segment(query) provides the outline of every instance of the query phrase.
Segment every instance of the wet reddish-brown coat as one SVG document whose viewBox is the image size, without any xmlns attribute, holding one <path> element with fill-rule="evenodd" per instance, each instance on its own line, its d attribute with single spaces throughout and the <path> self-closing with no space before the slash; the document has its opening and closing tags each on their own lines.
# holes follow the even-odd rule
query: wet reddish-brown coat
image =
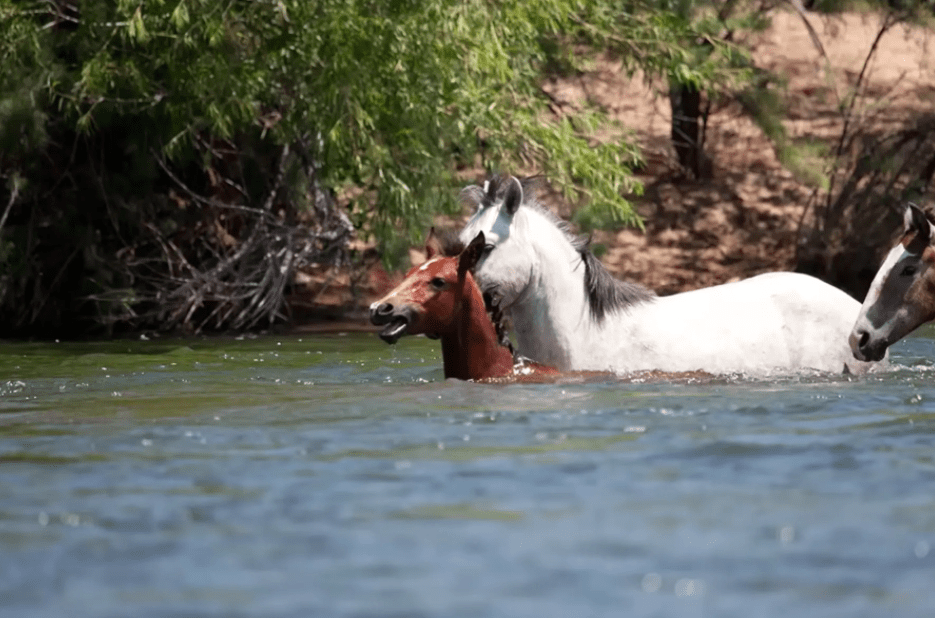
<svg viewBox="0 0 935 618">
<path fill-rule="evenodd" d="M 536 376 L 558 374 L 554 369 L 533 363 L 524 366 L 528 371 L 514 375 L 514 360 L 511 351 L 499 343 L 497 332 L 486 311 L 482 295 L 470 272 L 459 269 L 459 257 L 442 257 L 431 247 L 426 247 L 430 258 L 427 262 L 410 270 L 402 283 L 379 302 L 388 302 L 398 307 L 407 305 L 414 310 L 416 317 L 407 330 L 407 334 L 427 334 L 441 339 L 445 377 L 476 381 L 510 377 L 522 380 L 532 379 Z M 440 289 L 432 283 L 438 278 L 446 283 Z"/>
</svg>

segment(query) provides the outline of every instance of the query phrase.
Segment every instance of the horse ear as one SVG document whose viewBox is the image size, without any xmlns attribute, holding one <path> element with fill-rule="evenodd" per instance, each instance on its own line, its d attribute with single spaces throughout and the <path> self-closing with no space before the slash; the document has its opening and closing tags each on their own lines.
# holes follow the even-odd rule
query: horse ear
<svg viewBox="0 0 935 618">
<path fill-rule="evenodd" d="M 458 273 L 459 279 L 464 277 L 465 273 L 473 269 L 482 254 L 486 244 L 485 235 L 481 230 L 467 247 L 462 252 L 459 258 Z"/>
<path fill-rule="evenodd" d="M 913 203 L 909 203 L 904 214 L 904 222 L 907 233 L 911 231 L 916 233 L 919 244 L 928 245 L 932 236 L 932 226 L 923 210 Z"/>
<path fill-rule="evenodd" d="M 496 198 L 496 193 L 499 188 L 501 183 L 501 179 L 499 175 L 494 175 L 486 180 L 483 187 L 484 197 L 484 203 L 486 207 L 493 204 Z"/>
<path fill-rule="evenodd" d="M 485 194 L 482 188 L 474 184 L 466 187 L 461 191 L 460 198 L 462 205 L 466 205 L 473 208 L 477 213 L 485 207 Z"/>
<path fill-rule="evenodd" d="M 523 200 L 523 189 L 519 180 L 511 175 L 504 199 L 504 207 L 510 216 L 514 215 L 521 204 Z"/>
<path fill-rule="evenodd" d="M 441 243 L 433 225 L 430 230 L 425 242 L 425 248 L 427 259 L 431 259 L 443 253 Z"/>
</svg>

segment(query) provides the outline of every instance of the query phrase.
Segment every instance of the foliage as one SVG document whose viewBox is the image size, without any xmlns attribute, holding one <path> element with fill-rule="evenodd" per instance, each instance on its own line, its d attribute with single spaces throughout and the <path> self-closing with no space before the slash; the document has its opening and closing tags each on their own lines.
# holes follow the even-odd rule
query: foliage
<svg viewBox="0 0 935 618">
<path fill-rule="evenodd" d="M 0 0 L 0 169 L 7 198 L 0 201 L 0 329 L 7 334 L 84 330 L 106 323 L 152 328 L 246 327 L 281 318 L 285 282 L 294 269 L 308 263 L 336 263 L 346 259 L 349 222 L 392 254 L 417 239 L 436 212 L 455 212 L 459 169 L 535 167 L 569 195 L 587 197 L 584 222 L 636 223 L 624 194 L 639 190 L 630 172 L 638 152 L 627 142 L 594 139 L 599 109 L 571 118 L 553 118 L 539 84 L 544 71 L 581 71 L 589 52 L 609 48 L 624 56 L 628 66 L 698 84 L 724 83 L 737 76 L 737 47 L 719 41 L 702 59 L 683 43 L 706 37 L 705 30 L 652 1 L 550 0 L 491 2 L 484 0 L 345 0 L 237 2 L 233 0 L 89 0 L 85 2 Z M 251 285 L 268 296 L 250 296 Z"/>
</svg>

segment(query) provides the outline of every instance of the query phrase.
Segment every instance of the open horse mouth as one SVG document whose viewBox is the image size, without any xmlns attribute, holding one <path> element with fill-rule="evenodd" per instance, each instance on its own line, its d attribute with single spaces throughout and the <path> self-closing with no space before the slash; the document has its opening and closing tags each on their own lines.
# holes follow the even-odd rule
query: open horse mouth
<svg viewBox="0 0 935 618">
<path fill-rule="evenodd" d="M 396 309 L 389 303 L 384 303 L 376 307 L 372 307 L 370 313 L 370 321 L 375 325 L 386 325 L 378 335 L 383 340 L 388 343 L 393 344 L 397 342 L 406 332 L 412 320 L 412 312 L 406 308 Z"/>
<path fill-rule="evenodd" d="M 381 339 L 388 343 L 393 344 L 397 342 L 404 334 L 409 325 L 409 320 L 404 316 L 398 316 L 389 323 L 387 325 L 378 335 Z"/>
</svg>

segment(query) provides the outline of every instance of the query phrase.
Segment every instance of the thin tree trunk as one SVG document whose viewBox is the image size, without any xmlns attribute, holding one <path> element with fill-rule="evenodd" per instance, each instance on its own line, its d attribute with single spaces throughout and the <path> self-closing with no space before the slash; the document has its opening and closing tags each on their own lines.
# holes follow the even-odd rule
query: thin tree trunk
<svg viewBox="0 0 935 618">
<path fill-rule="evenodd" d="M 693 86 L 680 84 L 673 84 L 670 89 L 670 102 L 672 114 L 671 131 L 671 138 L 680 165 L 698 179 L 701 175 L 701 160 L 702 162 L 700 125 L 701 113 L 701 92 Z"/>
</svg>

